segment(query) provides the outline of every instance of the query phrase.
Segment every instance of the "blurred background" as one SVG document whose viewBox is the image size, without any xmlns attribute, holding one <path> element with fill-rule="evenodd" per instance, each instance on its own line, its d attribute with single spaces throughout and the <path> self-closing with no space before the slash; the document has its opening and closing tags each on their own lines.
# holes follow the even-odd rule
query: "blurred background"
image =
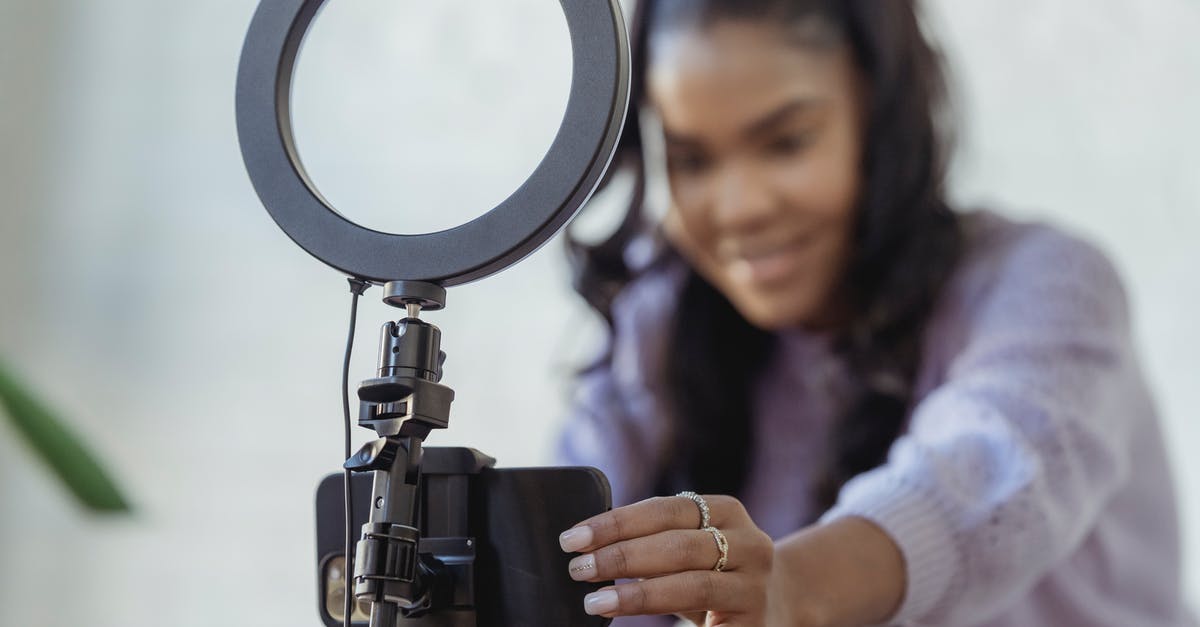
<svg viewBox="0 0 1200 627">
<path fill-rule="evenodd" d="M 234 81 L 242 37 L 256 4 L 253 0 L 0 0 L 0 355 L 104 460 L 136 508 L 133 516 L 96 516 L 77 505 L 6 422 L 0 422 L 0 624 L 16 626 L 317 625 L 312 497 L 317 481 L 342 463 L 339 379 L 349 297 L 344 279 L 294 246 L 262 210 L 243 170 L 234 125 Z M 1194 0 L 935 1 L 925 3 L 929 30 L 950 58 L 963 132 L 951 188 L 962 206 L 990 206 L 1016 216 L 1052 220 L 1094 240 L 1114 258 L 1129 285 L 1144 362 L 1164 416 L 1183 506 L 1190 599 L 1200 605 L 1200 347 L 1200 120 L 1200 4 Z M 557 3 L 550 0 L 331 1 L 309 35 L 295 82 L 295 123 L 300 152 L 317 185 L 343 213 L 366 226 L 392 232 L 425 232 L 466 222 L 508 195 L 538 162 L 556 131 L 570 84 L 569 38 Z M 522 264 L 486 281 L 450 290 L 449 310 L 429 316 L 445 333 L 447 383 L 457 390 L 451 430 L 431 436 L 430 445 L 475 445 L 510 466 L 548 463 L 573 369 L 595 351 L 601 329 L 571 292 L 560 238 Z M 372 290 L 363 301 L 352 382 L 372 374 L 378 325 L 393 314 Z M 582 217 L 581 229 L 600 234 L 613 218 L 615 200 L 600 198 Z"/>
</svg>

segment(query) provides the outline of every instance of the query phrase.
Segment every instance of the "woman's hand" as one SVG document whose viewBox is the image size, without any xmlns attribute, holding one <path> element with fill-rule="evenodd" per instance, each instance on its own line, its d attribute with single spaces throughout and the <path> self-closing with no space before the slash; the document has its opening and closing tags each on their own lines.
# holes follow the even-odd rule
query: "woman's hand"
<svg viewBox="0 0 1200 627">
<path fill-rule="evenodd" d="M 710 510 L 710 525 L 720 530 L 727 542 L 727 562 L 721 571 L 714 570 L 722 555 L 714 532 L 700 529 L 701 513 L 697 503 L 686 497 L 656 497 L 585 520 L 559 536 L 563 551 L 583 553 L 570 562 L 570 576 L 578 581 L 601 581 L 617 579 L 641 579 L 594 592 L 585 599 L 586 612 L 607 617 L 649 614 L 679 614 L 699 625 L 733 627 L 760 627 L 767 623 L 768 589 L 775 549 L 771 538 L 755 525 L 738 499 L 726 496 L 704 496 Z"/>
<path fill-rule="evenodd" d="M 703 627 L 835 627 L 882 623 L 895 614 L 906 591 L 906 569 L 901 551 L 884 531 L 865 518 L 849 517 L 803 529 L 775 543 L 755 525 L 740 502 L 729 496 L 705 496 L 713 525 L 726 537 L 728 562 L 720 573 L 714 569 L 722 554 L 712 532 L 699 529 L 702 516 L 696 502 L 684 497 L 658 497 L 613 510 L 582 522 L 559 536 L 564 551 L 583 553 L 571 561 L 570 574 L 574 579 L 588 581 L 638 579 L 590 594 L 584 601 L 587 612 L 608 617 L 649 614 L 677 614 Z"/>
</svg>

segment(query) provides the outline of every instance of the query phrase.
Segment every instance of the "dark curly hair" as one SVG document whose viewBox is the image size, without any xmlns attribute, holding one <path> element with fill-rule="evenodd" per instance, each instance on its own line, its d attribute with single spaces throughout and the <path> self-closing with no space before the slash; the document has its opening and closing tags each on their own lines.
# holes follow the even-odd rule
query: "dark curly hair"
<svg viewBox="0 0 1200 627">
<path fill-rule="evenodd" d="M 639 106 L 644 99 L 648 37 L 659 28 L 700 27 L 721 19 L 764 20 L 772 24 L 802 26 L 816 19 L 848 47 L 867 89 L 861 189 L 856 211 L 852 253 L 841 284 L 850 304 L 849 313 L 834 332 L 834 351 L 845 363 L 851 379 L 828 445 L 828 460 L 811 496 L 822 510 L 832 505 L 841 486 L 852 477 L 882 463 L 892 442 L 899 436 L 911 406 L 924 326 L 963 246 L 959 220 L 944 198 L 943 186 L 948 139 L 944 123 L 945 85 L 940 59 L 921 32 L 913 0 L 639 0 L 631 31 L 634 69 L 630 111 L 606 187 L 616 173 L 631 173 L 635 184 L 627 213 L 611 237 L 593 246 L 568 238 L 576 289 L 611 325 L 613 300 L 627 284 L 657 265 L 630 267 L 625 251 L 634 239 L 649 235 L 663 241 L 644 211 L 647 178 Z M 659 464 L 658 489 L 666 493 L 684 488 L 713 493 L 739 494 L 747 476 L 752 443 L 753 387 L 776 346 L 774 335 L 750 324 L 712 285 L 690 270 L 680 293 L 660 383 L 670 412 L 672 440 Z M 679 256 L 665 245 L 659 262 Z M 592 367 L 606 367 L 606 359 Z"/>
</svg>

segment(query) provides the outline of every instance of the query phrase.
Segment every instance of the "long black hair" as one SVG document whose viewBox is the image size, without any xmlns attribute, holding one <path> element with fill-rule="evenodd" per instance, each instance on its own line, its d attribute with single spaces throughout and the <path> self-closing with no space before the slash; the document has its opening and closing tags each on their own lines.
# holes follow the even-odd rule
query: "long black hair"
<svg viewBox="0 0 1200 627">
<path fill-rule="evenodd" d="M 612 302 L 625 286 L 656 265 L 630 267 L 625 251 L 634 239 L 654 234 L 657 228 L 645 215 L 647 172 L 639 107 L 644 99 L 648 40 L 654 29 L 705 25 L 719 19 L 759 19 L 786 27 L 817 18 L 849 48 L 867 89 L 861 189 L 856 210 L 852 252 L 840 286 L 851 307 L 835 332 L 834 350 L 850 375 L 829 444 L 825 470 L 813 487 L 812 497 L 821 510 L 832 505 L 841 486 L 849 479 L 882 463 L 890 446 L 901 431 L 912 402 L 923 332 L 937 297 L 959 257 L 962 241 L 958 218 L 945 201 L 943 187 L 948 142 L 944 120 L 945 87 L 940 58 L 922 34 L 913 0 L 638 0 L 631 31 L 634 69 L 631 108 L 611 171 L 631 173 L 635 184 L 627 213 L 613 235 L 595 246 L 568 239 L 578 293 L 612 325 Z M 775 336 L 750 324 L 718 290 L 690 269 L 675 304 L 675 316 L 658 386 L 669 409 L 671 440 L 659 464 L 656 484 L 664 493 L 683 488 L 712 493 L 739 494 L 747 477 L 753 438 L 753 386 L 773 353 Z M 663 258 L 678 256 L 666 246 Z"/>
</svg>

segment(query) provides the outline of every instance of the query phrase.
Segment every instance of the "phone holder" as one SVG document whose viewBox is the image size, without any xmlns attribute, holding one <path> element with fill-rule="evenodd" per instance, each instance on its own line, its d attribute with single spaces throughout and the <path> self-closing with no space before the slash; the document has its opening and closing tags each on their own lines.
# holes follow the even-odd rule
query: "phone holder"
<svg viewBox="0 0 1200 627">
<path fill-rule="evenodd" d="M 594 192 L 610 162 L 623 125 L 629 98 L 629 45 L 618 0 L 560 0 L 572 42 L 573 74 L 566 112 L 550 148 L 528 179 L 500 204 L 467 223 L 441 232 L 413 235 L 390 234 L 363 227 L 345 218 L 322 196 L 301 163 L 292 131 L 290 97 L 295 66 L 304 37 L 326 0 L 262 0 L 252 18 L 242 52 L 237 79 L 236 112 L 238 134 L 246 168 L 260 200 L 280 228 L 304 251 L 359 282 L 384 285 L 384 302 L 405 309 L 405 318 L 383 325 L 377 376 L 361 383 L 359 423 L 380 436 L 345 462 L 347 470 L 373 473 L 370 513 L 357 548 L 353 588 L 357 598 L 371 602 L 370 626 L 391 627 L 402 618 L 421 618 L 449 603 L 459 610 L 471 604 L 475 574 L 472 537 L 427 538 L 422 536 L 421 506 L 429 501 L 422 480 L 423 442 L 433 429 L 447 428 L 454 391 L 440 383 L 445 354 L 440 351 L 441 330 L 419 318 L 421 312 L 445 307 L 445 288 L 483 278 L 513 265 L 540 247 L 573 217 Z M 470 514 L 461 494 L 454 506 L 461 517 Z M 475 619 L 460 612 L 453 625 L 466 625 Z M 478 474 L 480 469 L 473 466 L 461 474 Z"/>
</svg>

